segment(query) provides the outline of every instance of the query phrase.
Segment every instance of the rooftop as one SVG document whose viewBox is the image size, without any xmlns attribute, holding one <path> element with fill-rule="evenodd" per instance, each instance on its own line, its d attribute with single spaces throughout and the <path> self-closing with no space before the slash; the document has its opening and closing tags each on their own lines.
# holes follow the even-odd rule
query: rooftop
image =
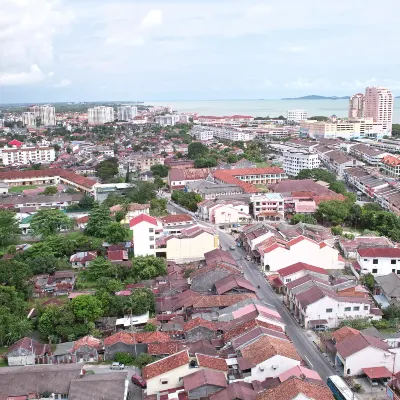
<svg viewBox="0 0 400 400">
<path fill-rule="evenodd" d="M 144 379 L 150 379 L 165 373 L 173 370 L 179 367 L 189 363 L 189 357 L 188 350 L 184 350 L 180 352 L 164 358 L 147 365 L 142 370 L 142 375 Z"/>
</svg>

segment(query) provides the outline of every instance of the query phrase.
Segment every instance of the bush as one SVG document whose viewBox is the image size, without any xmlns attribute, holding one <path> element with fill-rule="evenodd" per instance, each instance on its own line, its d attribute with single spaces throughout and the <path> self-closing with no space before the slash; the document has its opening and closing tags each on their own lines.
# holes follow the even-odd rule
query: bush
<svg viewBox="0 0 400 400">
<path fill-rule="evenodd" d="M 117 352 L 114 357 L 115 361 L 127 365 L 131 365 L 133 364 L 135 360 L 133 356 L 131 354 L 122 352 Z"/>
<path fill-rule="evenodd" d="M 142 368 L 147 365 L 153 362 L 154 361 L 153 357 L 149 354 L 145 353 L 141 353 L 136 359 L 134 363 L 138 368 Z"/>
<path fill-rule="evenodd" d="M 333 226 L 331 229 L 332 234 L 336 236 L 339 236 L 343 234 L 343 228 L 339 225 L 337 226 Z"/>
</svg>

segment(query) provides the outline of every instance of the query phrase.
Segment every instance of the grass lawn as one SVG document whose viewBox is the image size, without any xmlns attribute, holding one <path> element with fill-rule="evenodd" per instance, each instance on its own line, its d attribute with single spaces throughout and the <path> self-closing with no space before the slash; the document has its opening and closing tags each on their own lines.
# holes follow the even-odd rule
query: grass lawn
<svg viewBox="0 0 400 400">
<path fill-rule="evenodd" d="M 259 168 L 264 168 L 272 166 L 268 163 L 266 162 L 258 162 L 257 164 L 256 162 L 256 167 Z"/>
<path fill-rule="evenodd" d="M 31 189 L 35 189 L 38 187 L 35 185 L 27 185 L 25 186 L 20 186 L 10 187 L 9 190 L 10 193 L 20 193 L 24 190 Z"/>
</svg>

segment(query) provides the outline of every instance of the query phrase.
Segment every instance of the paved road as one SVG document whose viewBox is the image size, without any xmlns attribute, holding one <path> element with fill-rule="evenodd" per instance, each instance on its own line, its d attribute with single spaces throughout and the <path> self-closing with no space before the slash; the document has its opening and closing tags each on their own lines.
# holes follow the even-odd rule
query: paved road
<svg viewBox="0 0 400 400">
<path fill-rule="evenodd" d="M 245 276 L 255 287 L 260 286 L 257 293 L 259 298 L 266 303 L 272 305 L 278 311 L 286 325 L 286 333 L 292 341 L 301 357 L 308 363 L 310 368 L 318 372 L 325 382 L 328 376 L 337 374 L 330 364 L 320 352 L 315 345 L 296 321 L 279 299 L 258 268 L 254 263 L 245 260 L 245 254 L 244 250 L 239 248 L 231 252 L 234 253 L 235 258 L 241 267 Z M 219 229 L 220 243 L 223 249 L 229 249 L 230 246 L 236 243 L 231 236 Z"/>
<path fill-rule="evenodd" d="M 232 252 L 239 265 L 241 266 L 245 276 L 255 287 L 261 286 L 257 291 L 258 297 L 267 304 L 271 305 L 278 311 L 286 325 L 286 333 L 292 341 L 301 357 L 307 362 L 310 368 L 318 372 L 323 380 L 326 382 L 327 377 L 331 375 L 336 375 L 337 373 L 327 359 L 321 353 L 306 332 L 297 322 L 288 310 L 279 299 L 258 268 L 256 264 L 246 261 L 245 256 L 246 254 L 243 249 L 237 247 Z M 222 248 L 229 251 L 229 247 L 236 244 L 234 240 L 229 234 L 218 228 L 219 237 Z M 185 210 L 170 203 L 169 202 L 168 207 L 169 212 L 181 213 Z M 215 226 L 202 221 L 197 221 L 201 224 L 215 228 Z"/>
</svg>

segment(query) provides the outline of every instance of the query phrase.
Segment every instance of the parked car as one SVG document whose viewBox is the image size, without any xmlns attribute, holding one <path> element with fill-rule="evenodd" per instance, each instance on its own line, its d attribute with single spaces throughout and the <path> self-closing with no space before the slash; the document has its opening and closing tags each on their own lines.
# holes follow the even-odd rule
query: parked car
<svg viewBox="0 0 400 400">
<path fill-rule="evenodd" d="M 251 256 L 249 255 L 247 255 L 246 258 L 247 261 L 251 261 Z"/>
<path fill-rule="evenodd" d="M 115 370 L 121 370 L 125 369 L 125 365 L 121 363 L 117 362 L 113 362 L 110 367 L 110 369 Z"/>
<path fill-rule="evenodd" d="M 132 375 L 131 379 L 132 383 L 142 388 L 146 388 L 146 381 L 141 376 L 137 375 Z"/>
<path fill-rule="evenodd" d="M 329 330 L 329 327 L 325 325 L 317 325 L 312 329 L 315 331 L 325 331 Z"/>
<path fill-rule="evenodd" d="M 235 250 L 236 247 L 233 245 L 232 244 L 229 248 L 231 249 L 229 250 Z"/>
</svg>

